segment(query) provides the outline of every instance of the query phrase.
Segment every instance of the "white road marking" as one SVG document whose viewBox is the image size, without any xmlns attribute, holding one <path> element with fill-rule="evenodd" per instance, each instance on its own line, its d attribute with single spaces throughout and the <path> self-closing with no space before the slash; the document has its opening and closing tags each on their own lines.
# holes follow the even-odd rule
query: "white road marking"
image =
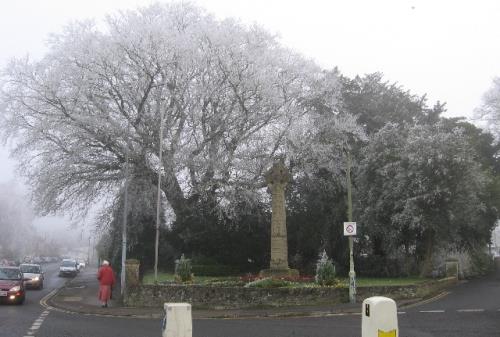
<svg viewBox="0 0 500 337">
<path fill-rule="evenodd" d="M 461 309 L 457 310 L 457 312 L 483 312 L 486 310 L 482 309 Z"/>
<path fill-rule="evenodd" d="M 444 310 L 423 310 L 418 312 L 422 313 L 443 313 L 446 311 Z"/>
<path fill-rule="evenodd" d="M 46 310 L 45 311 L 41 313 L 39 317 L 34 321 L 32 325 L 29 329 L 24 337 L 34 337 L 34 336 L 37 331 L 42 325 L 44 321 L 44 320 L 50 312 L 51 311 Z"/>
</svg>

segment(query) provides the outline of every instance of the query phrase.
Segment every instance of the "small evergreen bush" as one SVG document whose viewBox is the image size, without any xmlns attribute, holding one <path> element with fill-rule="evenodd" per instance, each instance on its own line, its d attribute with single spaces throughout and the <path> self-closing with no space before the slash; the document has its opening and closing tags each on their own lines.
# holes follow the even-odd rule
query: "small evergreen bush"
<svg viewBox="0 0 500 337">
<path fill-rule="evenodd" d="M 180 259 L 176 260 L 175 271 L 176 280 L 178 280 L 182 282 L 187 282 L 192 281 L 193 277 L 191 260 L 186 258 L 185 258 L 184 254 L 182 254 Z"/>
<path fill-rule="evenodd" d="M 316 274 L 315 279 L 316 283 L 322 286 L 332 286 L 337 284 L 336 280 L 335 276 L 336 276 L 335 268 L 332 262 L 328 257 L 325 250 L 321 253 L 319 259 L 316 265 Z"/>
</svg>

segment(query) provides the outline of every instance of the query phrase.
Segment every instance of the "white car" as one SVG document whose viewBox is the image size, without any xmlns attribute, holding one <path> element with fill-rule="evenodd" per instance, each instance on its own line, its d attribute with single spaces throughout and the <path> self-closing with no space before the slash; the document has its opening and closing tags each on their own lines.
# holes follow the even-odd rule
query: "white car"
<svg viewBox="0 0 500 337">
<path fill-rule="evenodd" d="M 40 265 L 36 264 L 21 264 L 19 267 L 25 279 L 24 283 L 26 287 L 39 289 L 43 289 L 44 273 Z"/>
<path fill-rule="evenodd" d="M 64 259 L 61 263 L 59 270 L 59 275 L 60 277 L 67 276 L 73 277 L 77 275 L 78 271 L 78 264 L 76 260 L 70 259 Z"/>
</svg>

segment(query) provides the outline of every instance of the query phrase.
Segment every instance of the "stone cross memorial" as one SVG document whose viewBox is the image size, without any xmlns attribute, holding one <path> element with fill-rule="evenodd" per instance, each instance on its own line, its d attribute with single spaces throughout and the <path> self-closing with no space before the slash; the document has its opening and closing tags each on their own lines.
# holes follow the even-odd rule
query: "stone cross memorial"
<svg viewBox="0 0 500 337">
<path fill-rule="evenodd" d="M 270 170 L 266 173 L 265 178 L 272 196 L 272 209 L 271 232 L 271 249 L 270 268 L 266 270 L 261 271 L 261 275 L 267 276 L 286 275 L 298 275 L 298 271 L 289 268 L 288 263 L 287 231 L 286 226 L 285 191 L 286 186 L 290 180 L 290 174 L 282 160 L 275 162 Z"/>
</svg>

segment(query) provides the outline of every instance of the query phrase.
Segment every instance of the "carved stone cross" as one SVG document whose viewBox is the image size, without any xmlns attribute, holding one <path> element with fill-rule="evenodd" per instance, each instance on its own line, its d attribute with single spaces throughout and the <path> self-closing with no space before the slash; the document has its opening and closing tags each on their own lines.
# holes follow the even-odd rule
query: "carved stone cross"
<svg viewBox="0 0 500 337">
<path fill-rule="evenodd" d="M 286 186 L 290 179 L 290 174 L 284 164 L 281 160 L 275 162 L 270 170 L 266 173 L 265 178 L 271 192 L 272 198 L 272 209 L 271 232 L 271 249 L 270 270 L 289 270 L 288 261 L 287 232 L 286 225 L 285 191 Z"/>
</svg>

